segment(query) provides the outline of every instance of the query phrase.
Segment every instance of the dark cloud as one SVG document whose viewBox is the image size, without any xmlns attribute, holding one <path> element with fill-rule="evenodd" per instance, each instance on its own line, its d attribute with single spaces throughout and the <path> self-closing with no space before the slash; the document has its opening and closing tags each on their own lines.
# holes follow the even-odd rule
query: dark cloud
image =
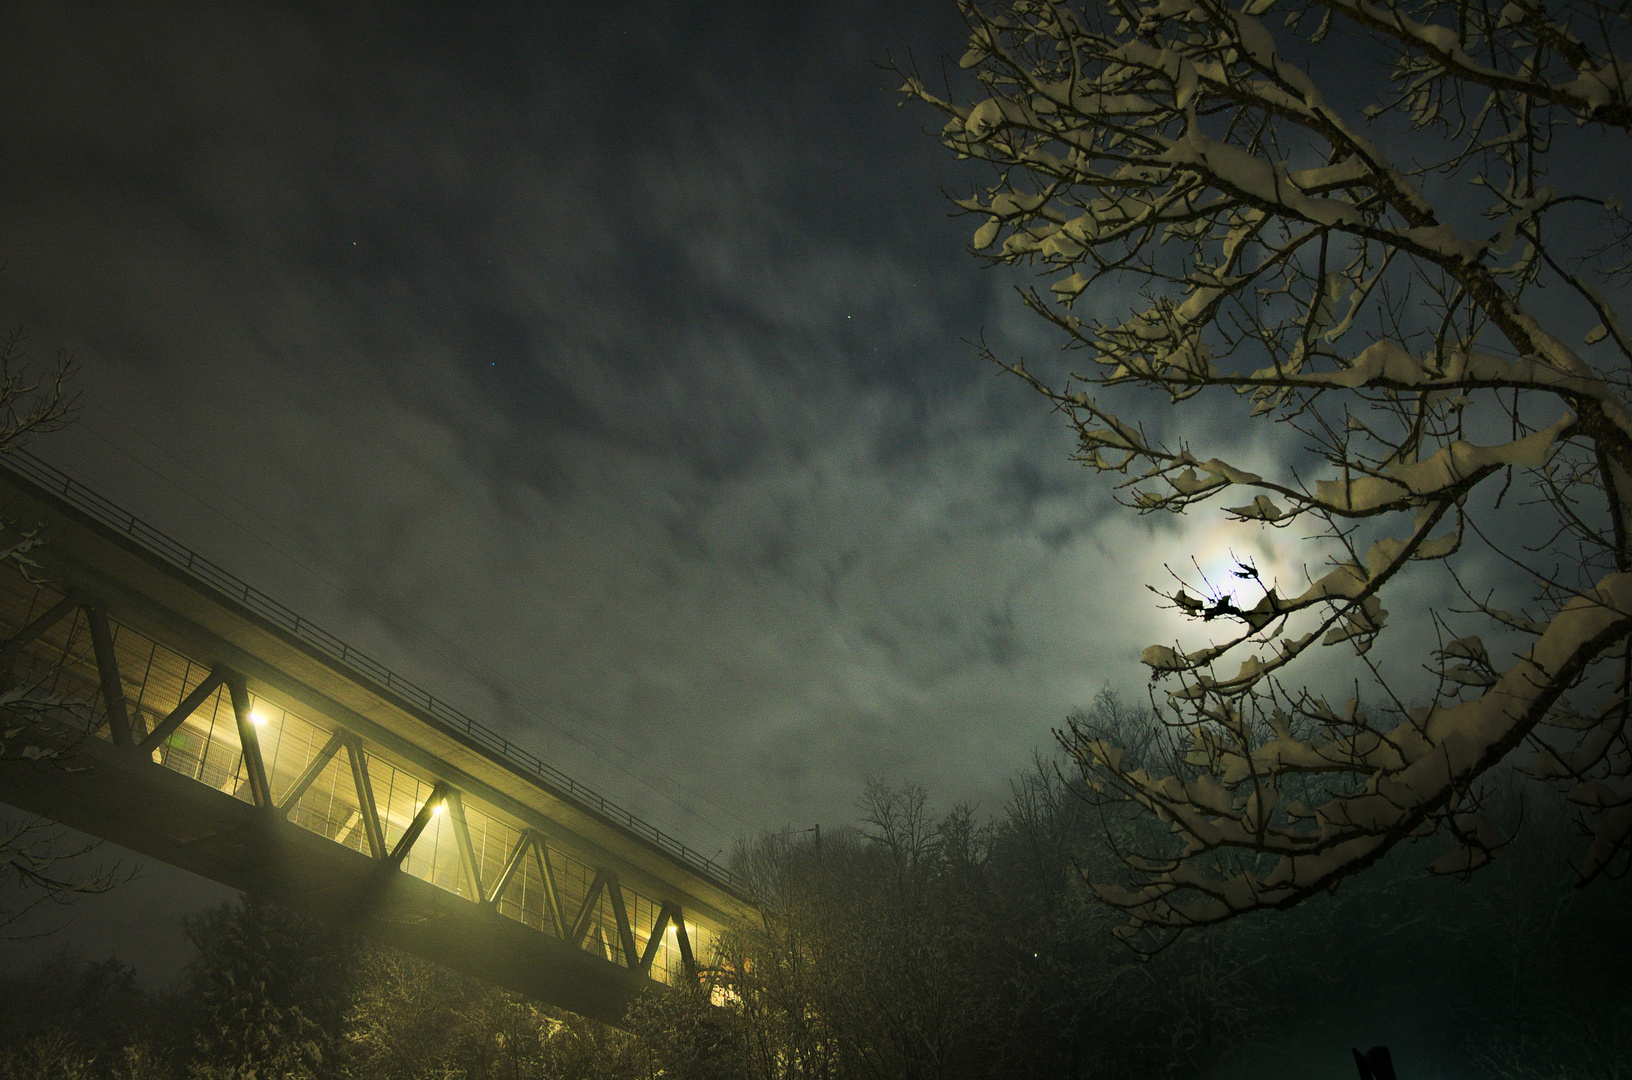
<svg viewBox="0 0 1632 1080">
<path fill-rule="evenodd" d="M 1030 274 L 981 273 L 963 251 L 970 222 L 948 218 L 940 190 L 976 181 L 922 132 L 935 118 L 897 107 L 880 60 L 912 51 L 928 73 L 962 50 L 955 8 L 944 0 L 816 4 L 23 4 L 1 12 L 0 320 L 28 327 L 36 354 L 73 346 L 83 363 L 83 420 L 35 448 L 44 456 L 705 852 L 757 828 L 848 820 L 865 778 L 921 781 L 938 801 L 995 806 L 1051 729 L 1108 681 L 1138 693 L 1140 648 L 1182 632 L 1142 587 L 1197 568 L 1225 577 L 1242 554 L 1288 585 L 1319 569 L 1297 537 L 1199 520 L 1131 516 L 1069 458 L 1071 435 L 1032 393 L 978 358 L 974 338 L 1058 381 L 1078 362 L 1012 295 Z M 1269 474 L 1298 461 L 1296 440 L 1241 424 L 1245 403 L 1222 394 L 1216 407 L 1178 411 L 1154 396 L 1137 402 L 1150 427 Z M 1421 658 L 1386 636 L 1375 655 L 1392 670 L 1416 672 Z M 1129 297 L 1112 290 L 1083 300 L 1079 314 L 1115 318 Z M 1470 559 L 1466 580 L 1478 589 L 1503 583 L 1494 560 Z M 1441 603 L 1445 589 L 1425 584 L 1399 603 Z"/>
<path fill-rule="evenodd" d="M 7 246 L 0 299 L 42 346 L 77 345 L 85 369 L 85 419 L 41 452 L 649 815 L 689 836 L 848 816 L 863 777 L 879 772 L 930 781 L 944 798 L 998 798 L 1007 772 L 1131 653 L 1132 643 L 1085 636 L 1080 583 L 1095 524 L 1064 431 L 963 343 L 1004 303 L 961 257 L 963 224 L 944 219 L 942 154 L 883 88 L 885 50 L 952 51 L 958 23 L 947 5 L 753 8 L 637 6 L 602 12 L 532 4 L 455 14 L 441 6 L 29 7 L 6 16 L 7 140 L 27 169 L 9 171 L 0 227 Z"/>
</svg>

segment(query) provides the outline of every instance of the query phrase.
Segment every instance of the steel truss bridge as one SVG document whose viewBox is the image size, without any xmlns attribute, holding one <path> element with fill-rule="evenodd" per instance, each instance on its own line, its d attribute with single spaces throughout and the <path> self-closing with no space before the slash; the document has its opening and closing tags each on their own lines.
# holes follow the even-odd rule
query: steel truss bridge
<svg viewBox="0 0 1632 1080">
<path fill-rule="evenodd" d="M 651 985 L 695 982 L 712 962 L 723 925 L 750 910 L 725 869 L 627 812 L 36 458 L 16 452 L 0 463 L 0 509 L 9 542 L 38 529 L 30 572 L 0 571 L 0 800 L 198 874 L 357 929 L 418 955 L 585 1016 L 617 1024 L 632 997 Z"/>
</svg>

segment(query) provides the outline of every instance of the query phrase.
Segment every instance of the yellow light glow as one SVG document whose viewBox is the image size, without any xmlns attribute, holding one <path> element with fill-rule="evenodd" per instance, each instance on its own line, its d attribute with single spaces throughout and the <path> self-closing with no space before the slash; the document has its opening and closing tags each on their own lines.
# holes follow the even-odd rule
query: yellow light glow
<svg viewBox="0 0 1632 1080">
<path fill-rule="evenodd" d="M 439 801 L 433 806 L 432 811 L 433 815 L 439 815 L 443 813 L 445 806 L 443 802 Z"/>
<path fill-rule="evenodd" d="M 257 726 L 265 726 L 268 722 L 268 718 L 262 713 L 258 711 L 250 713 L 250 719 L 253 724 Z"/>
</svg>

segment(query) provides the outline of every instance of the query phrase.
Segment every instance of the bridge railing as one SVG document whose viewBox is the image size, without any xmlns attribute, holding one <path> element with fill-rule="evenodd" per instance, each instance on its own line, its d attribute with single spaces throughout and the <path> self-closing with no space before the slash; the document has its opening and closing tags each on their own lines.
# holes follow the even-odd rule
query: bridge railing
<svg viewBox="0 0 1632 1080">
<path fill-rule="evenodd" d="M 367 679 L 384 688 L 554 794 L 600 814 L 668 853 L 695 871 L 729 889 L 741 886 L 728 868 L 612 802 L 543 759 L 367 655 L 209 559 L 201 555 L 46 462 L 25 451 L 13 451 L 0 461 L 0 466 L 21 475 L 180 570 L 298 638 L 353 675 Z"/>
</svg>

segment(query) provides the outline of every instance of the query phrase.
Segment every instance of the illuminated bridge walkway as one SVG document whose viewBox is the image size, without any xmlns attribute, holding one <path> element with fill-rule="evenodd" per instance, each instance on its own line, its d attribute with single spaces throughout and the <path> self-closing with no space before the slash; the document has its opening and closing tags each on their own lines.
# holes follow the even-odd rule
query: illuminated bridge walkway
<svg viewBox="0 0 1632 1080">
<path fill-rule="evenodd" d="M 614 1022 L 643 987 L 693 980 L 711 963 L 722 924 L 748 910 L 723 869 L 609 802 L 33 457 L 16 453 L 0 463 L 0 512 L 13 544 L 18 529 L 41 529 L 30 575 L 0 567 L 0 677 L 13 692 L 71 703 L 81 737 L 70 738 L 62 710 L 24 713 L 9 705 L 1 718 L 0 799 L 209 878 L 355 927 L 424 957 L 580 1014 Z"/>
</svg>

